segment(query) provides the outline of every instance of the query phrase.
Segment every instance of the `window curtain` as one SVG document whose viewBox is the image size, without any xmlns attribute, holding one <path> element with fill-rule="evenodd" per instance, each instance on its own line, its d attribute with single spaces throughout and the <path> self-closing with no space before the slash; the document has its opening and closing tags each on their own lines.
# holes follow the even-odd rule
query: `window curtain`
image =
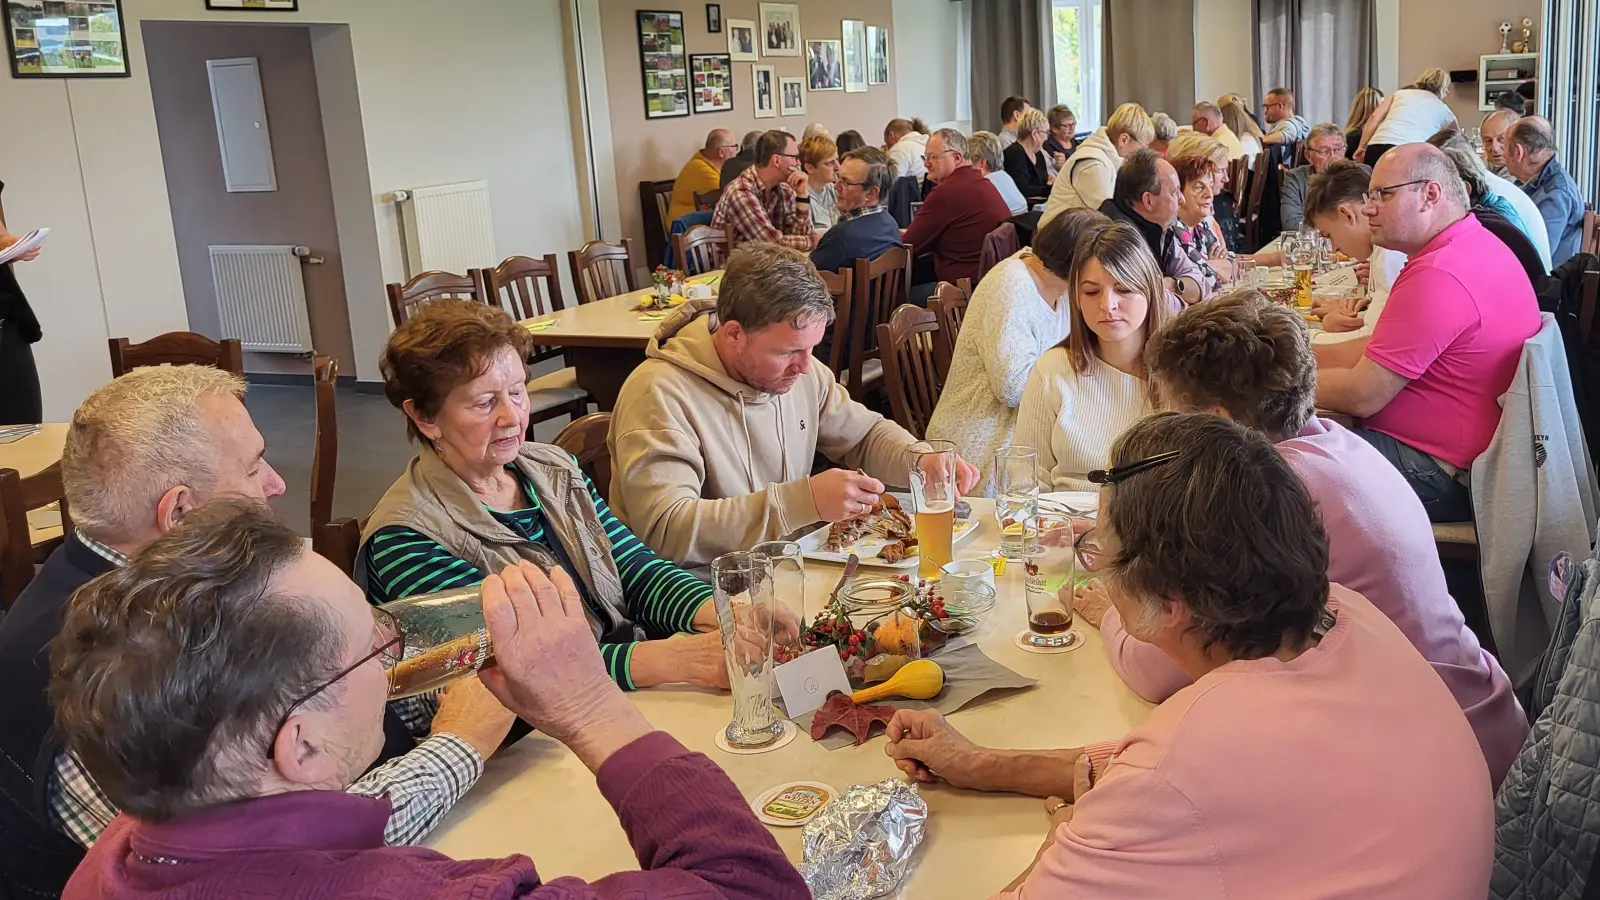
<svg viewBox="0 0 1600 900">
<path fill-rule="evenodd" d="M 971 4 L 971 130 L 999 131 L 1002 125 L 999 108 L 1007 96 L 1026 96 L 1036 108 L 1048 109 L 1056 99 L 1050 0 L 980 0 Z"/>
<path fill-rule="evenodd" d="M 1543 35 L 1535 31 L 1533 48 L 1541 53 L 1537 85 L 1538 111 L 1550 120 L 1555 134 L 1559 157 L 1589 203 L 1600 203 L 1600 5 L 1578 0 L 1545 0 L 1541 19 Z"/>
<path fill-rule="evenodd" d="M 1194 38 L 1195 0 L 1104 0 L 1102 16 L 1102 56 L 1104 115 L 1107 119 L 1120 103 L 1137 102 L 1150 112 L 1166 112 L 1181 123 L 1186 123 L 1195 100 L 1195 51 Z"/>
<path fill-rule="evenodd" d="M 1254 0 L 1254 15 L 1256 95 L 1250 108 L 1258 108 L 1266 91 L 1286 87 L 1296 94 L 1296 112 L 1312 123 L 1327 121 L 1342 123 L 1357 90 L 1376 83 L 1376 27 L 1375 0 Z"/>
</svg>

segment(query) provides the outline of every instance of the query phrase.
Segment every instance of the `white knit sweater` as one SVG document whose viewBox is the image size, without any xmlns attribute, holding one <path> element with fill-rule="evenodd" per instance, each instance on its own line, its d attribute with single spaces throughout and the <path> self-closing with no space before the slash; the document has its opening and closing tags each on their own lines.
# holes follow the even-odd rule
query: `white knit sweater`
<svg viewBox="0 0 1600 900">
<path fill-rule="evenodd" d="M 1045 489 L 1056 491 L 1081 491 L 1097 489 L 1082 476 L 1090 470 L 1106 468 L 1111 446 L 1120 433 L 1149 411 L 1145 380 L 1120 371 L 1091 355 L 1090 373 L 1080 376 L 1074 371 L 1066 347 L 1056 347 L 1042 355 L 1027 382 L 1019 409 L 1013 444 L 1035 448 Z"/>
<path fill-rule="evenodd" d="M 1036 361 L 1048 349 L 1064 341 L 1071 327 L 1067 297 L 1059 298 L 1056 309 L 1043 296 L 1024 259 L 1031 253 L 1025 249 L 994 266 L 975 287 L 955 348 L 950 373 L 927 429 L 928 438 L 953 441 L 962 457 L 982 470 L 982 478 L 974 492 L 994 496 L 994 451 L 1010 443 L 1024 389 Z"/>
</svg>

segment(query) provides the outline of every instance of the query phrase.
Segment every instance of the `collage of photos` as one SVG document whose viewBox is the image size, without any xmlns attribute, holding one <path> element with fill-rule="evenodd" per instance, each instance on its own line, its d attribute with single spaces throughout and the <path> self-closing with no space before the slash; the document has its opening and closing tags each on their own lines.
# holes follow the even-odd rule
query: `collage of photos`
<svg viewBox="0 0 1600 900">
<path fill-rule="evenodd" d="M 639 11 L 637 15 L 642 71 L 642 78 L 647 120 L 690 115 L 690 87 L 684 36 L 683 15 L 679 12 Z"/>
<path fill-rule="evenodd" d="M 733 110 L 732 61 L 729 54 L 693 54 L 690 58 L 694 90 L 693 111 L 697 114 Z"/>
<path fill-rule="evenodd" d="M 17 77 L 125 76 L 129 74 L 119 0 L 0 0 L 0 8 L 3 12 L 12 71 Z"/>
</svg>

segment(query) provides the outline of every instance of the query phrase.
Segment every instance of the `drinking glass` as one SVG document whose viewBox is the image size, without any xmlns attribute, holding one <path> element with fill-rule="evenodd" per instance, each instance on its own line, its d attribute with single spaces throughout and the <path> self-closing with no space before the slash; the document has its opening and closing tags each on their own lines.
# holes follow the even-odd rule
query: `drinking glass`
<svg viewBox="0 0 1600 900">
<path fill-rule="evenodd" d="M 798 543 L 790 541 L 768 541 L 759 543 L 751 548 L 752 552 L 764 555 L 769 559 L 776 602 L 787 609 L 794 627 L 781 629 L 775 636 L 778 648 L 791 652 L 797 657 L 802 651 L 799 644 L 799 634 L 808 620 L 806 606 L 806 585 L 802 549 Z M 785 652 L 783 656 L 791 656 L 789 652 Z"/>
<path fill-rule="evenodd" d="M 995 512 L 1000 533 L 1000 550 L 1009 561 L 1022 560 L 1024 533 L 1037 528 L 1039 481 L 1037 469 L 1037 452 L 1031 447 L 1014 445 L 997 449 L 995 458 L 996 496 Z"/>
<path fill-rule="evenodd" d="M 1315 241 L 1295 241 L 1292 251 L 1287 251 L 1286 259 L 1292 269 L 1295 292 L 1295 305 L 1301 309 L 1309 309 L 1312 305 L 1312 285 L 1317 256 L 1317 249 Z"/>
<path fill-rule="evenodd" d="M 783 618 L 777 611 L 771 560 L 764 554 L 742 551 L 717 556 L 712 565 L 715 604 L 733 701 L 733 718 L 723 734 L 729 746 L 737 748 L 757 748 L 769 745 L 783 735 L 783 726 L 772 704 L 774 639 Z"/>
<path fill-rule="evenodd" d="M 420 595 L 379 606 L 405 635 L 399 661 L 388 673 L 390 699 L 397 699 L 427 693 L 465 676 L 475 674 L 493 659 L 493 646 L 484 620 L 480 587 L 474 586 Z"/>
<path fill-rule="evenodd" d="M 1256 281 L 1257 261 L 1252 258 L 1242 256 L 1237 258 L 1236 263 L 1235 285 L 1242 288 L 1256 287 Z"/>
<path fill-rule="evenodd" d="M 938 580 L 941 574 L 941 567 L 951 561 L 953 537 L 955 504 L 957 496 L 955 445 L 949 441 L 925 441 L 912 446 L 917 458 L 909 474 L 920 561 L 919 576 L 927 580 Z"/>
<path fill-rule="evenodd" d="M 1026 539 L 1024 566 L 1029 628 L 1024 640 L 1032 646 L 1044 648 L 1064 646 L 1072 640 L 1073 611 L 1070 590 L 1063 592 L 1062 588 L 1075 584 L 1075 540 L 1071 522 L 1063 522 L 1048 528 L 1040 528 L 1036 534 Z"/>
</svg>

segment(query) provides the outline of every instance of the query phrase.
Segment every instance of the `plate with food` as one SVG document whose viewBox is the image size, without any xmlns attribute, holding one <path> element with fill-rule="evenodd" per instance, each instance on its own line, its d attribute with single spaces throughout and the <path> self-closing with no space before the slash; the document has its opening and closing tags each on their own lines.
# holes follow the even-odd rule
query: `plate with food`
<svg viewBox="0 0 1600 900">
<path fill-rule="evenodd" d="M 802 537 L 798 541 L 806 558 L 844 564 L 852 553 L 858 557 L 861 565 L 900 569 L 914 569 L 919 562 L 916 546 L 916 531 L 909 496 L 885 492 L 873 509 L 859 517 L 832 524 Z M 956 505 L 952 547 L 959 546 L 976 533 L 978 523 L 972 519 L 970 504 L 959 500 Z"/>
</svg>

